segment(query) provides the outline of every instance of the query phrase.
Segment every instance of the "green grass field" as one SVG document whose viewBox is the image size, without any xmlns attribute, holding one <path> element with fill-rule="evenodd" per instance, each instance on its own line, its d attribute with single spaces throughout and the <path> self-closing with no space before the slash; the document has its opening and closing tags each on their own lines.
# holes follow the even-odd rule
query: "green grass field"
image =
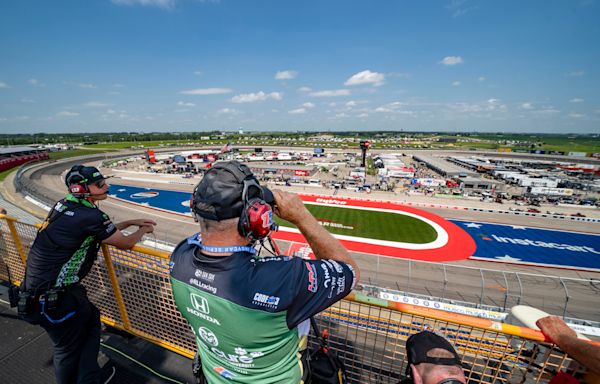
<svg viewBox="0 0 600 384">
<path fill-rule="evenodd" d="M 326 229 L 333 234 L 344 235 L 391 241 L 412 243 L 419 244 L 428 243 L 436 240 L 437 236 L 435 229 L 428 224 L 418 219 L 405 215 L 387 212 L 380 212 L 346 208 L 304 204 L 307 208 L 319 221 L 323 222 Z M 295 228 L 292 224 L 274 216 L 277 223 L 281 226 Z"/>
</svg>

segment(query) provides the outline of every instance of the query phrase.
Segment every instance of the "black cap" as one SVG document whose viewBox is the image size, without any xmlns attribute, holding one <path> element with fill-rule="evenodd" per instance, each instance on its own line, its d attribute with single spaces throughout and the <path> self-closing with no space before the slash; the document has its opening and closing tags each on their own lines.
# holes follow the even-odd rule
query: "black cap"
<svg viewBox="0 0 600 384">
<path fill-rule="evenodd" d="M 233 218 L 240 217 L 244 205 L 243 196 L 245 186 L 247 190 L 247 199 L 263 196 L 263 191 L 255 177 L 247 166 L 236 161 L 228 161 L 214 164 L 205 174 L 203 178 L 195 188 L 193 198 L 193 212 L 205 219 L 219 221 Z"/>
<path fill-rule="evenodd" d="M 408 363 L 407 372 L 409 372 L 410 364 L 416 365 L 422 363 L 427 363 L 439 365 L 446 365 L 450 366 L 454 365 L 461 366 L 461 361 L 459 356 L 454 348 L 448 340 L 441 336 L 429 331 L 423 331 L 409 337 L 406 343 L 406 347 Z M 427 355 L 432 350 L 437 348 L 445 350 L 452 354 L 453 357 L 433 357 Z"/>
<path fill-rule="evenodd" d="M 109 178 L 104 176 L 100 172 L 96 167 L 79 165 L 74 165 L 68 172 L 65 177 L 65 182 L 67 186 L 74 184 L 83 184 L 88 185 L 101 180 Z"/>
</svg>

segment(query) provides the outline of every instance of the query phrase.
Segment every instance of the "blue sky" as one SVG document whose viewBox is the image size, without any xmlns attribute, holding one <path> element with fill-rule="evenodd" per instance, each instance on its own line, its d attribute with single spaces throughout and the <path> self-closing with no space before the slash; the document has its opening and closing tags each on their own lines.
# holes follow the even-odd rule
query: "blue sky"
<svg viewBox="0 0 600 384">
<path fill-rule="evenodd" d="M 366 130 L 600 133 L 600 0 L 539 1 L 379 1 L 157 0 L 0 1 L 0 131 L 10 133 L 119 131 L 231 131 Z"/>
</svg>

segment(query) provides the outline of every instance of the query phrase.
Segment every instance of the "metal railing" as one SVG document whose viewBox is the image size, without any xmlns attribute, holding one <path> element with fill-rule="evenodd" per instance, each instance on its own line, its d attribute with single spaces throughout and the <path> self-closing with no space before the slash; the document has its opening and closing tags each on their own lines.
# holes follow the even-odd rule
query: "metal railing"
<svg viewBox="0 0 600 384">
<path fill-rule="evenodd" d="M 407 366 L 405 342 L 409 335 L 424 329 L 432 329 L 446 336 L 456 347 L 462 359 L 469 383 L 530 383 L 547 382 L 558 370 L 567 370 L 579 376 L 586 374 L 584 369 L 555 346 L 543 342 L 544 338 L 540 332 L 493 321 L 379 299 L 355 292 L 317 316 L 318 323 L 329 330 L 331 345 L 345 362 L 350 383 L 396 383 L 402 378 Z M 173 300 L 169 276 L 168 253 L 137 246 L 130 251 L 121 250 L 111 246 L 102 245 L 101 254 L 84 283 L 91 299 L 101 309 L 103 323 L 123 330 L 187 357 L 192 357 L 196 349 L 194 337 L 187 323 L 177 310 Z M 26 256 L 37 233 L 37 227 L 19 222 L 5 216 L 0 216 L 0 279 L 7 281 L 9 270 L 14 284 L 23 279 Z"/>
</svg>

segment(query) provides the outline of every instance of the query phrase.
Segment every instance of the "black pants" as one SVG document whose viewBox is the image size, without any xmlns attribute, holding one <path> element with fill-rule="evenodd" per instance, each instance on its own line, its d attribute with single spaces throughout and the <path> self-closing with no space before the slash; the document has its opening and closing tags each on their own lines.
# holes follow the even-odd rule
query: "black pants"
<svg viewBox="0 0 600 384">
<path fill-rule="evenodd" d="M 52 311 L 44 311 L 54 321 L 62 319 L 70 313 L 75 313 L 62 322 L 54 323 L 43 314 L 40 306 L 33 317 L 37 320 L 39 325 L 45 329 L 53 343 L 54 355 L 53 359 L 57 384 L 70 384 L 75 383 L 84 384 L 100 382 L 100 370 L 97 360 L 99 350 L 101 329 L 100 322 L 100 311 L 89 301 L 84 286 L 78 286 L 68 290 L 64 295 L 58 308 Z"/>
</svg>

